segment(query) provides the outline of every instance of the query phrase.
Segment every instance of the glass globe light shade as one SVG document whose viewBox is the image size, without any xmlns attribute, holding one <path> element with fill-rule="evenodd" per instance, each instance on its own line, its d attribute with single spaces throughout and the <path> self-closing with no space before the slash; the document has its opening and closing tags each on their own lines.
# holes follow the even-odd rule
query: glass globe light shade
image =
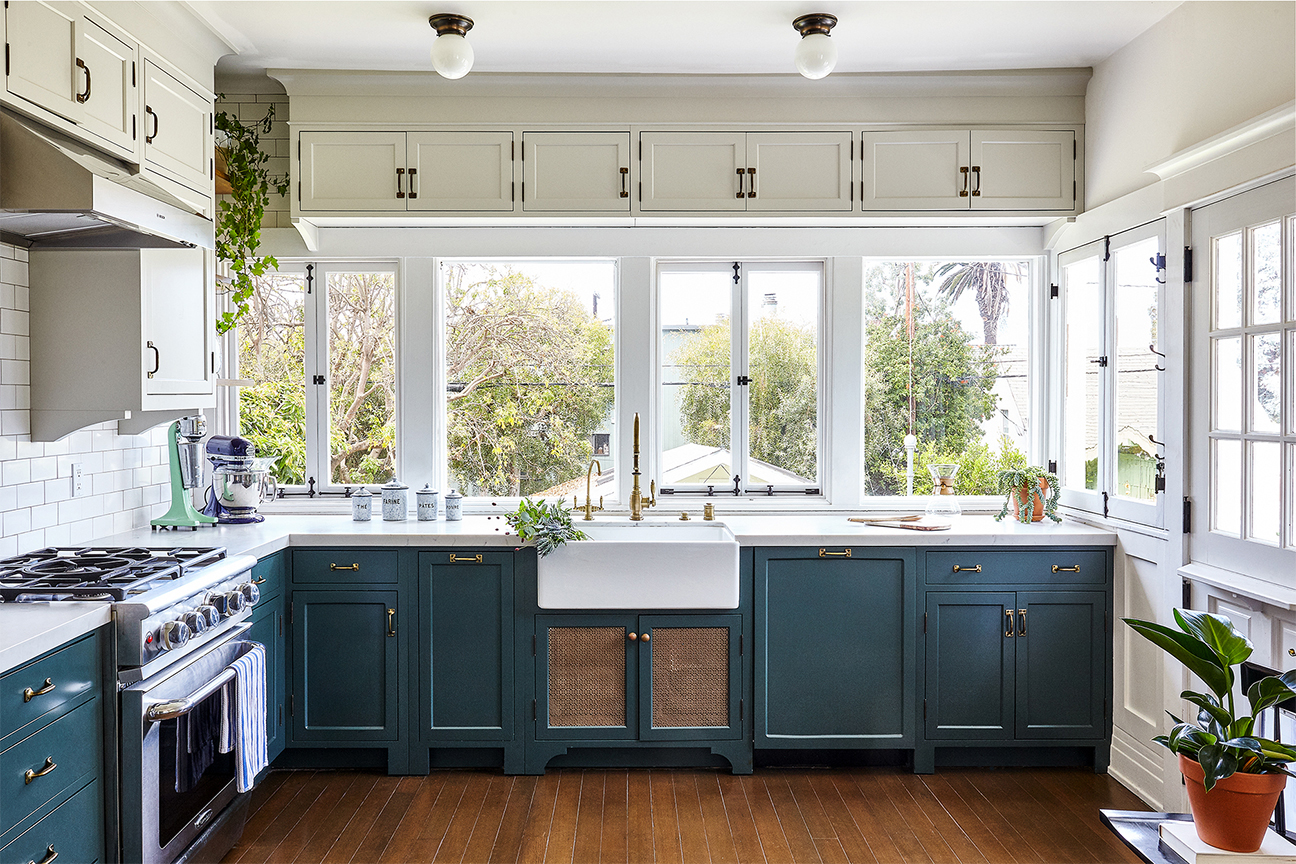
<svg viewBox="0 0 1296 864">
<path fill-rule="evenodd" d="M 470 72 L 474 59 L 473 49 L 464 36 L 452 33 L 437 36 L 432 45 L 431 58 L 434 68 L 440 75 L 448 79 L 458 79 Z"/>
<path fill-rule="evenodd" d="M 813 33 L 802 38 L 795 51 L 795 64 L 799 73 L 809 79 L 816 80 L 827 76 L 835 67 L 837 60 L 837 49 L 835 44 L 827 34 Z"/>
</svg>

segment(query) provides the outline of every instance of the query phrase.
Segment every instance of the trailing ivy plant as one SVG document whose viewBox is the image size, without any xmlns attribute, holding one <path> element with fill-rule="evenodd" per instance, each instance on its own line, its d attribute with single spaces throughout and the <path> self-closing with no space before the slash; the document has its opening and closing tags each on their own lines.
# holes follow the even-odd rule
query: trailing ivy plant
<svg viewBox="0 0 1296 864">
<path fill-rule="evenodd" d="M 215 113 L 215 126 L 220 134 L 219 150 L 225 161 L 225 169 L 231 188 L 228 198 L 219 201 L 215 237 L 217 258 L 229 264 L 232 280 L 230 293 L 233 309 L 223 313 L 217 323 L 217 332 L 226 333 L 249 309 L 249 302 L 255 290 L 255 278 L 279 267 L 273 256 L 257 256 L 262 222 L 271 191 L 282 196 L 288 193 L 289 183 L 287 175 L 272 175 L 266 167 L 269 157 L 260 147 L 261 136 L 271 130 L 275 111 L 272 103 L 263 118 L 247 123 L 224 111 Z"/>
<path fill-rule="evenodd" d="M 572 524 L 571 510 L 558 501 L 547 504 L 542 500 L 536 502 L 524 496 L 520 501 L 516 512 L 506 514 L 505 518 L 508 524 L 517 531 L 518 537 L 525 542 L 534 540 L 539 557 L 544 557 L 569 541 L 587 540 L 588 536 Z"/>
</svg>

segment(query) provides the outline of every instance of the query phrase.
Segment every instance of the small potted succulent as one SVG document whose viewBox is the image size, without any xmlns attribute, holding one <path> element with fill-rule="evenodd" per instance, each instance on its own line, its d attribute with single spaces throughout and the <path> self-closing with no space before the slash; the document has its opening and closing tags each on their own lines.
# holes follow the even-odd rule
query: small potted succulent
<svg viewBox="0 0 1296 864">
<path fill-rule="evenodd" d="M 1003 507 L 995 519 L 1001 521 L 1011 508 L 1014 516 L 1018 521 L 1025 523 L 1040 521 L 1046 516 L 1054 522 L 1061 522 L 1061 517 L 1056 514 L 1060 493 L 1060 482 L 1057 475 L 1035 466 L 1006 469 L 998 473 L 1000 492 L 1006 495 Z"/>
<path fill-rule="evenodd" d="M 1279 795 L 1292 772 L 1288 765 L 1296 760 L 1296 749 L 1254 734 L 1258 714 L 1296 695 L 1296 669 L 1256 681 L 1246 692 L 1251 716 L 1238 716 L 1234 695 L 1235 667 L 1251 656 L 1253 644 L 1224 616 L 1175 609 L 1173 614 L 1179 629 L 1137 619 L 1124 619 L 1134 630 L 1168 652 L 1204 683 L 1210 692 L 1182 691 L 1181 698 L 1199 707 L 1196 723 L 1170 715 L 1175 724 L 1169 734 L 1153 738 L 1178 756 L 1198 836 L 1209 845 L 1230 851 L 1247 853 L 1259 850 Z"/>
</svg>

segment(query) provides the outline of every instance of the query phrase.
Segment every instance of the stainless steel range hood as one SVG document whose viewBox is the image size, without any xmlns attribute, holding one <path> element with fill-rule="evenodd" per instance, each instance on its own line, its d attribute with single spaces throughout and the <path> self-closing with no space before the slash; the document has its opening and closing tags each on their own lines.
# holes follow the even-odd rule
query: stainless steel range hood
<svg viewBox="0 0 1296 864">
<path fill-rule="evenodd" d="M 59 134 L 7 112 L 0 112 L 0 234 L 23 238 L 33 246 L 139 248 L 214 247 L 213 221 L 189 211 L 182 201 L 108 157 Z"/>
</svg>

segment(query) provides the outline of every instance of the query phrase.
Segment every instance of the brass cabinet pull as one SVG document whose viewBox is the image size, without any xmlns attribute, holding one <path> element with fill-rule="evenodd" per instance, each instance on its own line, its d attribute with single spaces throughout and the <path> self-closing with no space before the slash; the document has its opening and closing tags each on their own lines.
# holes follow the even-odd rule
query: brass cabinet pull
<svg viewBox="0 0 1296 864">
<path fill-rule="evenodd" d="M 146 343 L 148 349 L 153 350 L 155 364 L 153 369 L 147 373 L 147 377 L 151 379 L 160 370 L 160 351 L 151 340 Z"/>
<path fill-rule="evenodd" d="M 404 199 L 406 195 L 403 189 L 403 181 L 405 172 L 405 168 L 396 168 L 395 170 L 397 177 L 397 185 L 396 198 L 400 199 Z"/>
<path fill-rule="evenodd" d="M 820 548 L 818 552 L 818 558 L 839 557 L 843 557 L 848 558 L 852 557 L 852 552 L 851 548 L 847 548 L 837 551 L 824 548 Z"/>
<path fill-rule="evenodd" d="M 747 194 L 748 198 L 757 198 L 756 185 L 756 169 L 748 166 L 747 173 L 749 176 L 749 190 Z"/>
<path fill-rule="evenodd" d="M 258 585 L 265 584 L 268 580 L 262 577 L 258 577 L 253 579 L 252 584 Z"/>
<path fill-rule="evenodd" d="M 85 92 L 76 94 L 76 100 L 79 104 L 83 104 L 88 101 L 91 95 L 91 72 L 89 68 L 82 59 L 77 57 L 74 64 L 85 72 Z"/>
<path fill-rule="evenodd" d="M 1005 615 L 1005 637 L 1012 638 L 1015 632 L 1012 609 L 1006 609 L 1004 613 Z"/>
<path fill-rule="evenodd" d="M 53 771 L 57 766 L 52 757 L 47 757 L 44 767 L 38 771 L 27 769 L 24 773 L 24 777 L 25 785 L 34 781 L 34 779 L 47 775 Z"/>
<path fill-rule="evenodd" d="M 157 114 L 151 107 L 146 105 L 146 115 L 151 115 L 153 119 L 153 126 L 152 133 L 145 138 L 145 144 L 151 144 L 157 136 L 159 128 L 159 119 Z"/>
<path fill-rule="evenodd" d="M 410 168 L 408 171 L 408 199 L 416 199 L 418 195 L 415 185 L 415 180 L 417 173 L 417 168 Z"/>
<path fill-rule="evenodd" d="M 959 193 L 959 197 L 968 197 L 969 193 L 969 168 L 965 166 L 959 168 L 963 178 L 963 188 Z"/>
<path fill-rule="evenodd" d="M 359 571 L 360 567 L 359 562 L 348 565 L 341 565 L 330 562 L 329 567 L 330 571 Z"/>
<path fill-rule="evenodd" d="M 953 565 L 952 572 L 956 573 L 963 572 L 973 572 L 978 573 L 982 572 L 982 567 L 979 563 L 970 567 L 958 565 Z"/>
<path fill-rule="evenodd" d="M 397 609 L 391 608 L 387 608 L 386 612 L 387 616 L 387 636 L 394 637 L 396 633 L 394 618 Z"/>
<path fill-rule="evenodd" d="M 745 197 L 744 188 L 745 169 L 740 167 L 735 170 L 739 180 L 738 190 L 736 194 L 736 198 L 741 199 Z"/>
<path fill-rule="evenodd" d="M 981 197 L 981 177 L 980 173 L 981 169 L 980 166 L 972 166 L 971 170 L 975 176 L 976 182 L 976 186 L 970 193 L 972 197 Z"/>
<path fill-rule="evenodd" d="M 1017 612 L 1018 617 L 1017 632 L 1017 636 L 1024 638 L 1027 635 L 1026 622 L 1027 609 L 1018 609 Z"/>
<path fill-rule="evenodd" d="M 50 864 L 57 858 L 59 854 L 55 849 L 54 845 L 50 844 L 47 849 L 46 854 L 39 862 L 29 861 L 28 864 Z"/>
<path fill-rule="evenodd" d="M 449 553 L 449 557 L 450 563 L 475 563 L 479 564 L 483 563 L 483 555 L 479 553 L 475 555 L 467 556 L 459 556 L 454 553 Z"/>
<path fill-rule="evenodd" d="M 638 638 L 637 634 L 633 632 L 628 632 L 627 637 L 628 641 L 636 641 Z"/>
<path fill-rule="evenodd" d="M 30 687 L 23 689 L 23 699 L 24 703 L 29 702 L 35 697 L 47 694 L 55 690 L 56 686 L 53 682 L 51 678 L 46 678 L 43 685 L 40 689 L 34 690 Z"/>
<path fill-rule="evenodd" d="M 1080 573 L 1080 565 L 1068 566 L 1052 565 L 1052 573 L 1065 572 L 1071 572 Z"/>
<path fill-rule="evenodd" d="M 621 189 L 619 197 L 624 198 L 629 197 L 628 188 L 628 167 L 621 167 L 619 170 L 621 177 Z"/>
</svg>

